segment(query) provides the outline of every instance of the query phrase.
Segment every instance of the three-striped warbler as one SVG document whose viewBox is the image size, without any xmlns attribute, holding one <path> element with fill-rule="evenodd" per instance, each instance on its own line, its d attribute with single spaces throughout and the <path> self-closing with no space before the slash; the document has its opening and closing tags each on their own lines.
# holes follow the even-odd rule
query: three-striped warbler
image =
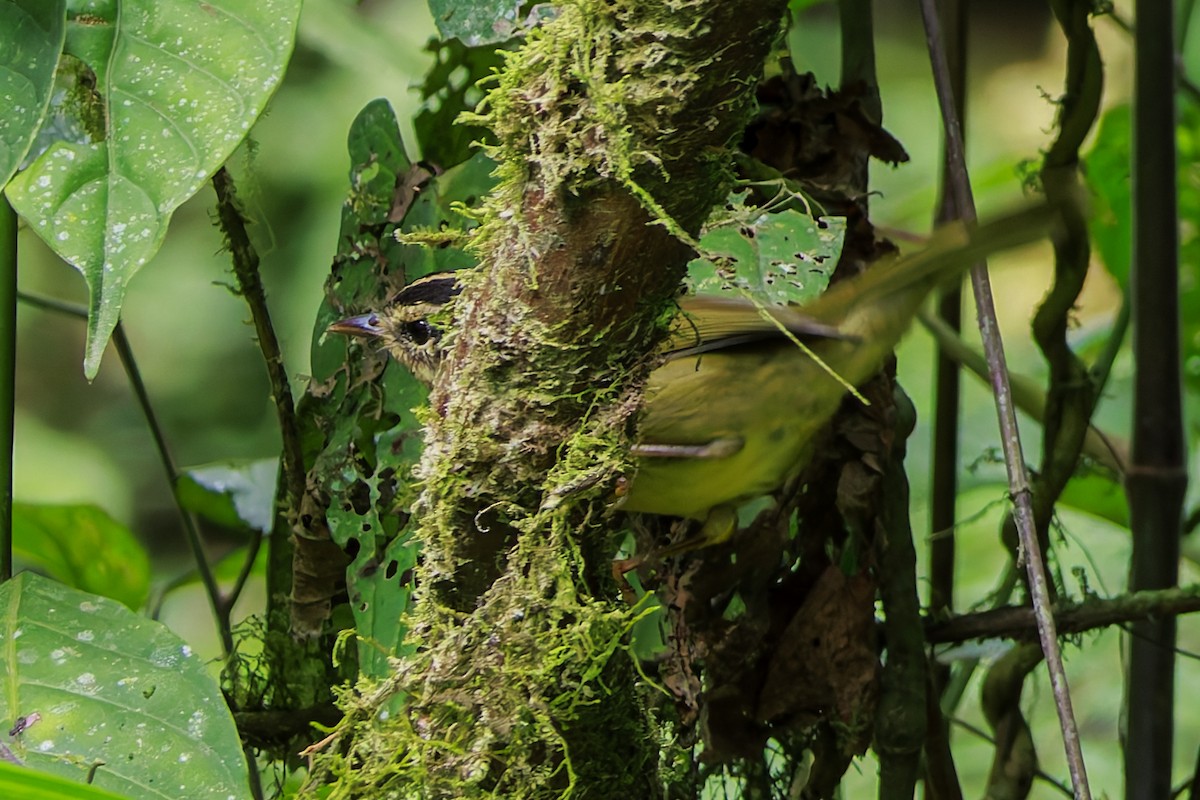
<svg viewBox="0 0 1200 800">
<path fill-rule="evenodd" d="M 800 307 L 761 304 L 745 297 L 696 295 L 679 298 L 679 312 L 646 385 L 633 448 L 637 468 L 615 505 L 622 509 L 705 521 L 700 533 L 658 553 L 664 555 L 724 541 L 736 530 L 735 506 L 779 488 L 811 460 L 817 435 L 838 409 L 849 388 L 865 382 L 879 370 L 930 292 L 991 253 L 1031 242 L 1048 232 L 1053 215 L 1044 205 L 972 228 L 957 223 L 940 229 L 921 251 L 876 263 L 856 277 L 836 283 L 815 300 Z M 386 309 L 334 322 L 328 331 L 375 339 L 426 384 L 433 382 L 440 362 L 441 331 L 428 318 L 460 292 L 453 273 L 435 273 L 406 286 Z"/>
</svg>

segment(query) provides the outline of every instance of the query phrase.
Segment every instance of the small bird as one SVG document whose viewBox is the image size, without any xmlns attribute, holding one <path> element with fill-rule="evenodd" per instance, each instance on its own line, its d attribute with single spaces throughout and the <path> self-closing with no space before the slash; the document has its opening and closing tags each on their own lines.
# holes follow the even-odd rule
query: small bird
<svg viewBox="0 0 1200 800">
<path fill-rule="evenodd" d="M 638 461 L 616 505 L 619 509 L 704 521 L 699 533 L 658 554 L 666 555 L 722 542 L 736 531 L 735 506 L 779 488 L 811 460 L 817 435 L 835 413 L 849 389 L 873 377 L 898 342 L 931 290 L 993 252 L 1029 243 L 1048 232 L 1053 216 L 1044 205 L 969 230 L 963 225 L 945 226 L 922 251 L 874 264 L 858 276 L 835 284 L 817 299 L 801 307 L 766 305 L 745 297 L 694 295 L 678 299 L 679 311 L 661 351 L 662 362 L 651 373 L 645 387 L 632 453 Z M 427 385 L 435 379 L 441 358 L 441 332 L 428 318 L 461 291 L 454 273 L 435 273 L 409 284 L 384 310 L 343 319 L 328 326 L 331 332 L 375 339 Z"/>
</svg>

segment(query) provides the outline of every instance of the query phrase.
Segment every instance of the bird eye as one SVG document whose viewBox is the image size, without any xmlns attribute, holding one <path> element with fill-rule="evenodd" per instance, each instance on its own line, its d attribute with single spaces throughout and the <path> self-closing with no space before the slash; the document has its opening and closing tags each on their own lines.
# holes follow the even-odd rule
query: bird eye
<svg viewBox="0 0 1200 800">
<path fill-rule="evenodd" d="M 434 330 L 427 320 L 417 320 L 417 321 L 406 323 L 405 328 L 408 335 L 417 346 L 423 345 L 434 337 Z"/>
</svg>

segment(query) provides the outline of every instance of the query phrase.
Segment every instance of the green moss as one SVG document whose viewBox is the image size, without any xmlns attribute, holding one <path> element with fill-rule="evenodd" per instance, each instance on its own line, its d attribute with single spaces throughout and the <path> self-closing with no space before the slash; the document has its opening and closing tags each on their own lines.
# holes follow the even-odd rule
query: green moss
<svg viewBox="0 0 1200 800">
<path fill-rule="evenodd" d="M 572 749 L 586 749 L 569 730 L 571 720 L 612 700 L 604 679 L 615 659 L 627 662 L 626 638 L 640 613 L 581 595 L 576 587 L 580 561 L 567 526 L 550 513 L 521 538 L 512 556 L 520 565 L 495 584 L 467 626 L 462 617 L 422 604 L 413 628 L 418 654 L 397 664 L 394 677 L 382 683 L 361 682 L 353 691 L 343 690 L 341 701 L 350 714 L 343 733 L 353 734 L 349 752 L 327 757 L 323 763 L 339 781 L 330 797 L 567 797 L 576 789 L 580 766 L 571 759 Z M 610 746 L 613 739 L 635 741 L 646 734 L 626 716 L 615 714 L 592 731 L 597 746 Z M 400 714 L 380 713 L 402 696 L 406 709 Z"/>
<path fill-rule="evenodd" d="M 464 121 L 490 128 L 499 140 L 490 153 L 500 166 L 501 185 L 493 197 L 500 226 L 511 224 L 511 214 L 521 208 L 521 193 L 532 180 L 544 194 L 581 195 L 591 187 L 617 181 L 635 195 L 652 216 L 676 235 L 690 241 L 687 230 L 698 225 L 677 223 L 658 197 L 661 189 L 681 176 L 671 174 L 671 162 L 709 152 L 712 172 L 692 177 L 706 195 L 729 179 L 727 154 L 713 143 L 705 125 L 694 126 L 690 133 L 674 125 L 681 115 L 698 112 L 686 106 L 713 61 L 688 47 L 705 17 L 701 0 L 659 3 L 581 1 L 563 4 L 557 19 L 531 32 L 524 48 L 506 55 L 505 69 L 476 114 L 464 115 Z M 745 98 L 711 110 L 712 115 L 746 113 Z M 673 185 L 672 194 L 686 195 L 694 187 Z"/>
<path fill-rule="evenodd" d="M 424 548 L 409 642 L 416 652 L 394 663 L 395 673 L 383 683 L 362 683 L 341 697 L 349 717 L 316 765 L 313 781 L 337 777 L 329 797 L 652 797 L 661 790 L 656 771 L 677 761 L 678 750 L 641 705 L 636 659 L 626 650 L 629 631 L 643 612 L 617 602 L 609 561 L 607 513 L 618 477 L 629 472 L 628 432 L 653 356 L 639 351 L 666 319 L 658 303 L 644 302 L 623 319 L 580 326 L 569 308 L 533 309 L 521 301 L 539 281 L 574 279 L 543 269 L 542 254 L 556 250 L 574 218 L 616 194 L 633 195 L 650 220 L 687 242 L 729 185 L 725 142 L 751 107 L 747 95 L 770 36 L 760 35 L 741 77 L 729 89 L 731 53 L 716 54 L 707 39 L 718 5 L 704 0 L 578 0 L 561 4 L 557 19 L 530 33 L 524 48 L 509 55 L 480 112 L 466 121 L 493 129 L 499 185 L 488 199 L 472 245 L 485 269 L 466 275 L 461 323 L 471 332 L 471 357 L 435 388 L 419 475 L 424 490 L 417 513 Z M 638 248 L 598 225 L 593 248 Z M 585 303 L 595 298 L 558 291 L 547 303 Z M 587 253 L 576 253 L 572 269 L 586 270 Z M 449 601 L 440 588 L 447 583 L 462 591 Z M 600 292 L 606 277 L 587 284 Z"/>
</svg>

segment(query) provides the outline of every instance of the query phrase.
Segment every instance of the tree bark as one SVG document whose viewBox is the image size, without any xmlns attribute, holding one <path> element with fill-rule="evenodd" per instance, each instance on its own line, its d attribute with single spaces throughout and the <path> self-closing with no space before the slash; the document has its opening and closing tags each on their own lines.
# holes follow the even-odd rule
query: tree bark
<svg viewBox="0 0 1200 800">
<path fill-rule="evenodd" d="M 424 796 L 661 797 L 662 741 L 636 690 L 637 671 L 622 648 L 635 612 L 616 600 L 606 513 L 630 464 L 626 447 L 642 382 L 651 368 L 653 347 L 703 221 L 730 188 L 728 143 L 741 132 L 753 107 L 752 89 L 779 31 L 786 0 L 752 3 L 693 0 L 610 3 L 585 0 L 567 4 L 509 60 L 481 118 L 496 134 L 501 185 L 489 200 L 475 245 L 482 267 L 466 277 L 448 343 L 448 360 L 431 394 L 419 504 L 424 561 L 417 576 L 416 652 L 398 664 L 394 687 L 406 692 L 403 719 L 393 726 L 372 722 L 356 737 L 344 781 L 357 781 L 363 795 L 418 781 Z"/>
</svg>

